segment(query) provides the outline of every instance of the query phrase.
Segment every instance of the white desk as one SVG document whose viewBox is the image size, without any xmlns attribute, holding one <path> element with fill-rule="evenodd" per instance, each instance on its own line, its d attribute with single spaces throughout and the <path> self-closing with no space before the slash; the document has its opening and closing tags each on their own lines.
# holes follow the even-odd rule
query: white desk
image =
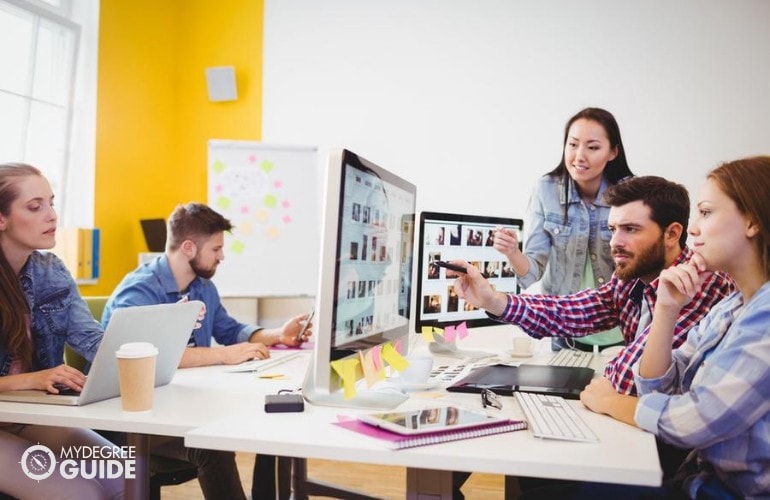
<svg viewBox="0 0 770 500">
<path fill-rule="evenodd" d="M 221 420 L 236 412 L 242 415 L 255 415 L 262 413 L 263 393 L 270 393 L 286 387 L 286 381 L 259 379 L 252 373 L 224 373 L 225 367 L 207 367 L 201 368 L 178 370 L 171 384 L 155 389 L 153 410 L 146 412 L 122 412 L 119 397 L 79 407 L 39 404 L 0 402 L 0 421 L 21 423 L 97 429 L 129 433 L 129 445 L 136 445 L 137 457 L 144 457 L 143 463 L 137 465 L 137 478 L 133 481 L 127 481 L 127 498 L 146 498 L 149 490 L 149 479 L 147 475 L 148 435 L 158 435 L 182 437 L 186 432 L 203 425 Z M 285 365 L 287 372 L 303 372 L 308 358 L 303 356 L 287 362 L 275 370 L 283 370 Z"/>
<path fill-rule="evenodd" d="M 409 498 L 437 495 L 451 495 L 451 470 L 511 475 L 610 482 L 625 484 L 655 486 L 660 485 L 662 476 L 653 435 L 585 409 L 577 400 L 572 404 L 600 439 L 599 444 L 536 440 L 529 430 L 396 451 L 389 450 L 381 443 L 333 425 L 339 415 L 353 415 L 367 411 L 306 405 L 305 413 L 265 414 L 262 409 L 235 412 L 227 418 L 208 423 L 185 434 L 185 445 L 193 447 L 356 462 L 407 467 Z M 479 395 L 451 393 L 439 399 L 411 398 L 400 407 L 404 409 L 430 405 L 455 403 L 474 408 L 481 408 Z M 523 418 L 517 403 L 510 397 L 505 397 L 503 413 L 512 418 Z M 510 346 L 511 331 L 489 333 L 497 336 Z M 476 349 L 491 339 L 480 339 L 468 343 L 468 348 Z"/>
<path fill-rule="evenodd" d="M 263 408 L 264 394 L 300 387 L 308 357 L 298 357 L 271 371 L 290 375 L 286 380 L 260 379 L 249 373 L 227 373 L 224 366 L 180 370 L 170 385 L 156 389 L 154 408 L 146 413 L 122 412 L 118 398 L 80 407 L 0 402 L 0 421 L 88 428 L 127 432 L 142 446 L 142 436 L 153 435 L 185 436 L 186 445 L 193 447 L 399 466 L 407 467 L 408 489 L 413 498 L 425 493 L 451 494 L 450 470 L 526 476 L 603 481 L 641 485 L 659 485 L 662 477 L 653 436 L 640 430 L 586 410 L 576 401 L 574 406 L 601 440 L 598 444 L 536 440 L 529 430 L 391 452 L 380 443 L 333 425 L 339 415 L 354 415 L 358 411 L 306 405 L 305 413 L 265 414 Z M 475 350 L 491 343 L 503 346 L 501 353 L 510 345 L 513 329 L 479 330 L 461 346 Z M 479 395 L 454 393 L 435 400 L 412 398 L 402 407 L 423 407 L 433 403 L 444 404 L 457 403 L 480 408 Z M 148 490 L 145 477 L 129 484 L 128 498 L 142 498 Z M 521 418 L 521 412 L 512 398 L 505 397 L 503 412 L 513 418 Z"/>
</svg>

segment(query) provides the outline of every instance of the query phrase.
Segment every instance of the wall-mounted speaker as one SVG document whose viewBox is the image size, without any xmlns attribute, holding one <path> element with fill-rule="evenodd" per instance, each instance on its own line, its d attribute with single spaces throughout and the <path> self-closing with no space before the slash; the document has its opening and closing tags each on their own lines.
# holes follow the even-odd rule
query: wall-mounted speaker
<svg viewBox="0 0 770 500">
<path fill-rule="evenodd" d="M 237 100 L 237 89 L 235 77 L 235 71 L 233 66 L 223 66 L 219 67 L 212 67 L 206 68 L 206 79 L 208 95 L 209 100 L 217 102 L 222 101 L 232 101 Z"/>
</svg>

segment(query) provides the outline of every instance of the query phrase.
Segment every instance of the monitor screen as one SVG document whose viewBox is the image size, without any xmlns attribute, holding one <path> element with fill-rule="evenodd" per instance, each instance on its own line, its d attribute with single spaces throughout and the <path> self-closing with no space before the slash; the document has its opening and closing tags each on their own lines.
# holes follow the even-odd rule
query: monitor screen
<svg viewBox="0 0 770 500">
<path fill-rule="evenodd" d="M 304 396 L 313 403 L 387 408 L 390 404 L 375 395 L 367 403 L 367 395 L 360 395 L 349 401 L 343 399 L 340 393 L 340 379 L 330 367 L 332 362 L 387 343 L 401 346 L 403 354 L 407 345 L 411 312 L 416 190 L 414 185 L 348 150 L 331 151 L 327 168 L 318 291 L 314 324 L 315 352 L 303 389 Z"/>
<path fill-rule="evenodd" d="M 468 327 L 485 326 L 499 324 L 487 316 L 484 310 L 478 309 L 458 297 L 454 290 L 454 278 L 447 278 L 445 269 L 430 264 L 434 261 L 464 260 L 477 267 L 498 291 L 516 293 L 520 291 L 517 277 L 504 255 L 493 248 L 494 230 L 499 226 L 516 230 L 521 242 L 523 223 L 521 219 L 432 212 L 423 212 L 420 217 L 418 242 L 418 275 L 416 291 L 417 300 L 415 328 L 419 334 L 425 326 L 445 327 L 465 322 Z"/>
</svg>

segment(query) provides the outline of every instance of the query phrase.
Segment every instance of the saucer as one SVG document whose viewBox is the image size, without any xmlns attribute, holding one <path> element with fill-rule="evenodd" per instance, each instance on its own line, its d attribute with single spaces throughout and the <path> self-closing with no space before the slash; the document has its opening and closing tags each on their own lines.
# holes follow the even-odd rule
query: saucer
<svg viewBox="0 0 770 500">
<path fill-rule="evenodd" d="M 512 350 L 507 350 L 506 353 L 510 356 L 516 358 L 529 358 L 533 356 L 534 355 L 534 351 L 532 351 L 528 353 L 519 353 Z"/>
</svg>

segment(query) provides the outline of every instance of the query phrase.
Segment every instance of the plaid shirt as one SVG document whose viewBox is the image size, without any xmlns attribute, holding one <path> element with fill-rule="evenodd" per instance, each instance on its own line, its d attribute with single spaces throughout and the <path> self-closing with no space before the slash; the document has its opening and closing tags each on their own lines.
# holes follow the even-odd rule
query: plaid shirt
<svg viewBox="0 0 770 500">
<path fill-rule="evenodd" d="M 626 346 L 605 368 L 605 377 L 609 379 L 620 394 L 637 395 L 632 368 L 640 358 L 648 335 L 649 324 L 636 336 L 641 314 L 641 300 L 645 300 L 652 313 L 656 300 L 657 278 L 648 285 L 638 279 L 623 281 L 613 275 L 612 279 L 602 287 L 562 296 L 529 294 L 509 295 L 507 306 L 499 320 L 516 324 L 532 337 L 579 337 L 607 330 L 619 326 L 623 334 Z M 680 312 L 674 334 L 673 347 L 677 347 L 683 343 L 690 329 L 698 323 L 710 310 L 713 306 L 734 290 L 732 280 L 724 274 L 714 273 L 703 285 L 700 291 Z M 687 262 L 693 254 L 686 246 L 671 265 Z"/>
<path fill-rule="evenodd" d="M 724 300 L 691 332 L 686 342 L 672 354 L 672 362 L 667 372 L 659 378 L 645 379 L 636 374 L 640 396 L 634 419 L 640 427 L 679 447 L 698 449 L 697 468 L 687 482 L 690 497 L 695 498 L 698 488 L 715 475 L 733 491 L 740 493 L 742 498 L 767 498 L 770 487 L 770 356 L 770 283 L 765 283 L 747 303 L 738 291 Z"/>
</svg>

